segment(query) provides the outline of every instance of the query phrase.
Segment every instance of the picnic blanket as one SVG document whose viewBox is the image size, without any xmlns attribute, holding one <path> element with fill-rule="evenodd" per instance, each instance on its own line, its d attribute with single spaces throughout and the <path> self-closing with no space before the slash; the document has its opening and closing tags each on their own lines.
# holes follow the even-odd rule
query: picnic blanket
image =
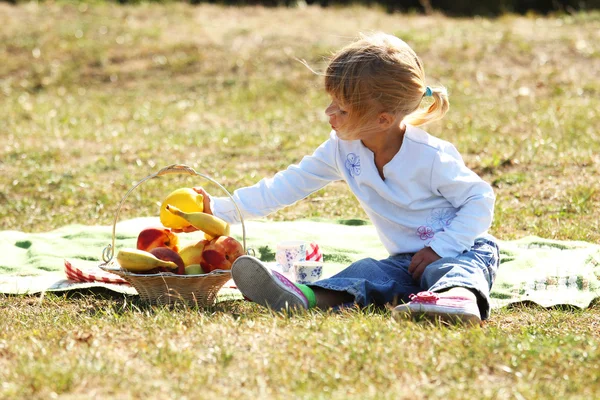
<svg viewBox="0 0 600 400">
<path fill-rule="evenodd" d="M 106 273 L 97 267 L 102 261 L 102 250 L 112 241 L 112 226 L 69 225 L 49 232 L 27 233 L 16 231 L 0 231 L 0 294 L 29 294 L 50 291 L 63 291 L 85 288 L 102 287 L 116 292 L 133 295 L 137 293 L 130 285 L 120 283 L 119 276 Z M 586 309 L 600 294 L 600 245 L 577 241 L 558 241 L 531 236 L 512 241 L 500 241 L 501 253 L 501 265 L 491 294 L 493 307 L 497 308 L 514 303 L 534 303 L 546 307 L 564 304 Z M 261 260 L 272 263 L 277 242 L 285 240 L 305 240 L 318 243 L 324 255 L 324 276 L 330 276 L 357 260 L 365 257 L 384 258 L 388 256 L 380 242 L 373 226 L 363 220 L 304 220 L 277 222 L 260 220 L 245 222 L 246 246 Z M 158 218 L 138 218 L 117 223 L 115 251 L 123 247 L 135 247 L 137 236 L 141 229 L 150 226 L 159 226 Z M 197 242 L 203 238 L 200 232 L 179 235 L 182 244 Z M 242 225 L 234 225 L 231 235 L 243 242 Z"/>
</svg>

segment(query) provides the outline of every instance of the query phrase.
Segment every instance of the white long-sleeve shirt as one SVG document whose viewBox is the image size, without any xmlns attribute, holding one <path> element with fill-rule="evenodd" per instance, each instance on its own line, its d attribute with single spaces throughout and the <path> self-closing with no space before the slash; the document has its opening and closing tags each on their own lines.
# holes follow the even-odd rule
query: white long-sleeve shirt
<svg viewBox="0 0 600 400">
<path fill-rule="evenodd" d="M 348 141 L 340 140 L 333 130 L 329 138 L 310 156 L 304 157 L 299 164 L 293 165 L 269 178 L 262 179 L 257 184 L 234 191 L 233 196 L 245 219 L 259 218 L 299 201 L 333 181 L 345 180 L 375 227 L 381 241 L 390 254 L 413 253 L 429 245 L 440 257 L 453 257 L 471 248 L 476 238 L 488 230 L 492 222 L 495 197 L 491 187 L 465 165 L 459 153 L 452 144 L 432 136 L 420 129 L 409 125 L 406 130 L 402 145 L 397 154 L 383 168 L 384 180 L 380 176 L 374 161 L 374 154 L 358 140 Z M 239 216 L 229 197 L 212 198 L 214 214 L 231 223 L 239 222 Z"/>
</svg>

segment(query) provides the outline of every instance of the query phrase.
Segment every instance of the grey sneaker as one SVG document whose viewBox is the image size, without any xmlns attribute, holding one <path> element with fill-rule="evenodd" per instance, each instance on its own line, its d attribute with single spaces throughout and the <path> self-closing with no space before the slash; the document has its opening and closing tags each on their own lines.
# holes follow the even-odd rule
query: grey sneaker
<svg viewBox="0 0 600 400">
<path fill-rule="evenodd" d="M 410 296 L 411 300 L 409 303 L 398 305 L 392 311 L 392 316 L 397 320 L 409 318 L 416 319 L 420 319 L 425 318 L 431 320 L 439 320 L 452 323 L 462 323 L 474 325 L 481 325 L 481 318 L 477 302 L 464 297 L 444 297 L 432 292 L 422 292 Z"/>
<path fill-rule="evenodd" d="M 233 264 L 231 269 L 232 277 L 237 287 L 246 298 L 256 303 L 276 311 L 292 309 L 308 309 L 308 300 L 296 285 L 281 274 L 266 267 L 261 261 L 254 257 L 244 255 L 236 259 Z"/>
</svg>

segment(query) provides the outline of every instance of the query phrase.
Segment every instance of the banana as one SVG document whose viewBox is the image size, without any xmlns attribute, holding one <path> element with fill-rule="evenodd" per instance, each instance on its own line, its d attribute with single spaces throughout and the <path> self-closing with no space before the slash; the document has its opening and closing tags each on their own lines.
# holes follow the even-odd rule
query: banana
<svg viewBox="0 0 600 400">
<path fill-rule="evenodd" d="M 189 213 L 181 211 L 180 209 L 167 203 L 166 209 L 173 214 L 182 218 L 189 222 L 193 226 L 198 229 L 213 237 L 224 236 L 229 236 L 230 232 L 230 225 L 225 221 L 212 215 L 202 212 L 193 212 Z"/>
<path fill-rule="evenodd" d="M 208 234 L 209 233 L 204 233 L 204 237 L 206 241 L 207 240 L 210 241 L 214 239 L 215 237 Z"/>
<path fill-rule="evenodd" d="M 138 273 L 146 272 L 158 267 L 164 267 L 172 269 L 177 269 L 178 267 L 174 262 L 161 260 L 150 253 L 142 250 L 131 248 L 120 249 L 117 255 L 117 260 L 122 268 L 131 272 Z"/>
</svg>

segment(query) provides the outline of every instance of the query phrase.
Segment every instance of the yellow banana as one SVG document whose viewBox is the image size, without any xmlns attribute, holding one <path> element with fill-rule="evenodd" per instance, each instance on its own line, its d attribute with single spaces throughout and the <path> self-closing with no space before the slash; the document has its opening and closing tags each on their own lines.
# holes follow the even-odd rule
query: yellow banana
<svg viewBox="0 0 600 400">
<path fill-rule="evenodd" d="M 188 213 L 182 211 L 178 208 L 170 204 L 166 204 L 166 209 L 173 214 L 182 218 L 189 222 L 193 226 L 198 229 L 213 237 L 224 236 L 229 236 L 230 232 L 230 225 L 225 221 L 212 215 L 202 212 L 192 212 Z"/>
<path fill-rule="evenodd" d="M 172 269 L 177 269 L 178 267 L 174 262 L 161 260 L 150 253 L 142 250 L 131 248 L 126 248 L 119 251 L 117 255 L 117 261 L 122 268 L 131 272 L 139 273 L 149 271 L 158 267 L 164 267 Z"/>
<path fill-rule="evenodd" d="M 209 241 L 213 240 L 216 237 L 209 235 L 209 234 L 205 232 L 204 234 L 204 238 Z"/>
</svg>

